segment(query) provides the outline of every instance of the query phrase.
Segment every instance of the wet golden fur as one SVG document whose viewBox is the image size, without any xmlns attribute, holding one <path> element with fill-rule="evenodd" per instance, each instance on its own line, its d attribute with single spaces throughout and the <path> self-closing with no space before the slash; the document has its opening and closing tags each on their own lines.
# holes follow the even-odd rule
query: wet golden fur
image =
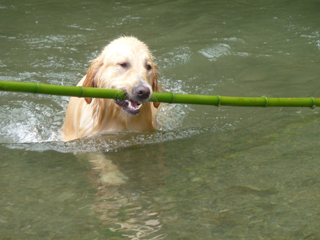
<svg viewBox="0 0 320 240">
<path fill-rule="evenodd" d="M 130 98 L 133 88 L 139 84 L 143 84 L 150 89 L 151 95 L 153 91 L 159 91 L 157 80 L 157 67 L 153 62 L 153 57 L 145 44 L 133 37 L 121 37 L 111 42 L 92 63 L 86 74 L 77 86 L 92 87 L 112 89 L 124 89 Z M 151 103 L 144 101 L 138 115 L 133 116 L 123 111 L 119 105 L 112 99 L 83 98 L 71 97 L 66 114 L 65 122 L 62 128 L 61 135 L 63 141 L 69 141 L 100 133 L 126 131 L 143 131 L 154 130 L 157 128 L 156 117 L 157 108 L 160 103 Z"/>
</svg>

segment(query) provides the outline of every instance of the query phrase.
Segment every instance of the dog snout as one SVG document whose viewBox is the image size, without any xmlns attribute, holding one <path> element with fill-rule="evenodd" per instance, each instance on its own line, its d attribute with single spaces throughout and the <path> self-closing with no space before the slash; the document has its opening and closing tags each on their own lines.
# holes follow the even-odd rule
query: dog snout
<svg viewBox="0 0 320 240">
<path fill-rule="evenodd" d="M 151 93 L 149 88 L 145 86 L 139 85 L 134 88 L 134 93 L 137 98 L 142 101 L 145 100 L 147 100 L 150 96 Z"/>
</svg>

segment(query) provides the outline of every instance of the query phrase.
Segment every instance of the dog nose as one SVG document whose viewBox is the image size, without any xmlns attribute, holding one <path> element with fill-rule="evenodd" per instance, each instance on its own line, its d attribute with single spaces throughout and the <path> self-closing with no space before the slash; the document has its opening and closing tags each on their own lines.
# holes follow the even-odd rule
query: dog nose
<svg viewBox="0 0 320 240">
<path fill-rule="evenodd" d="M 148 87 L 142 86 L 141 85 L 136 87 L 135 88 L 134 90 L 137 97 L 138 98 L 140 99 L 138 100 L 145 100 L 149 98 L 150 94 L 150 89 Z"/>
</svg>

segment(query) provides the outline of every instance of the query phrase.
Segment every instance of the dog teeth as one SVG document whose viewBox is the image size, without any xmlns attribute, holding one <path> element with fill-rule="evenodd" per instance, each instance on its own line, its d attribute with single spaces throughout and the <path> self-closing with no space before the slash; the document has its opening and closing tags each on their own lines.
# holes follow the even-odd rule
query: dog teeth
<svg viewBox="0 0 320 240">
<path fill-rule="evenodd" d="M 143 103 L 137 102 L 137 106 L 136 107 L 132 106 L 132 101 L 128 101 L 127 103 L 128 103 L 127 107 L 133 110 L 137 110 L 141 108 L 142 104 Z"/>
</svg>

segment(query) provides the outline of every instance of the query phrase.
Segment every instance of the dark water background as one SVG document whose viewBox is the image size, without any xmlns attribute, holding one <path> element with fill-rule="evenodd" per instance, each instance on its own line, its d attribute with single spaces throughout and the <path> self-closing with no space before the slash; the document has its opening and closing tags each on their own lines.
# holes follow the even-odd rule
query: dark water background
<svg viewBox="0 0 320 240">
<path fill-rule="evenodd" d="M 320 120 L 318 109 L 282 108 L 241 108 L 186 105 L 165 105 L 159 113 L 160 130 L 154 133 L 125 133 L 64 143 L 59 141 L 59 130 L 63 124 L 68 98 L 64 97 L 0 92 L 0 239 L 225 239 L 319 239 L 320 206 L 319 145 Z M 108 42 L 122 35 L 133 35 L 145 42 L 152 51 L 161 72 L 161 85 L 164 90 L 182 93 L 224 95 L 229 96 L 320 97 L 320 2 L 314 0 L 244 1 L 47 1 L 0 1 L 0 80 L 35 82 L 68 85 L 76 85 L 88 68 L 90 62 Z M 85 157 L 78 157 L 80 152 L 98 156 L 102 150 L 104 158 L 109 159 L 127 181 L 119 186 L 105 186 L 98 183 L 99 173 Z"/>
</svg>

